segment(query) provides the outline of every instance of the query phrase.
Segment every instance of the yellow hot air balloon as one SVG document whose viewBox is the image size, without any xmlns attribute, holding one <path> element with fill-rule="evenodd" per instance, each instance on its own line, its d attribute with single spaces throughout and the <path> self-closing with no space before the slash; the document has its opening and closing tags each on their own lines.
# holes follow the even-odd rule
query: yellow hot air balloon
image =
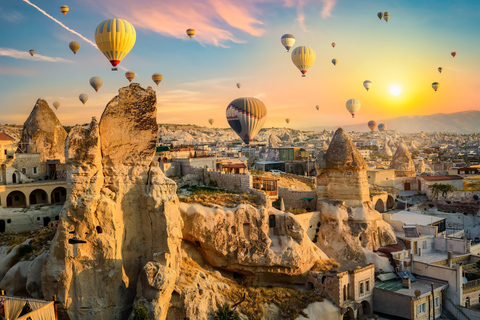
<svg viewBox="0 0 480 320">
<path fill-rule="evenodd" d="M 432 82 L 432 87 L 436 92 L 439 86 L 439 83 L 438 82 L 434 82 L 433 84 Z"/>
<path fill-rule="evenodd" d="M 33 56 L 35 54 L 35 50 L 31 49 L 32 50 L 29 50 L 30 55 Z"/>
<path fill-rule="evenodd" d="M 132 82 L 132 81 L 134 78 L 136 74 L 132 71 L 128 71 L 125 73 L 125 77 L 130 81 L 128 82 Z"/>
<path fill-rule="evenodd" d="M 109 19 L 100 23 L 97 27 L 95 33 L 95 41 L 101 52 L 105 55 L 112 65 L 114 67 L 116 67 L 134 46 L 136 39 L 136 32 L 132 24 L 125 20 L 121 19 Z M 112 68 L 112 70 L 117 70 L 117 68 Z"/>
<path fill-rule="evenodd" d="M 365 80 L 363 83 L 363 85 L 367 91 L 369 90 L 372 85 L 372 82 L 369 80 Z"/>
<path fill-rule="evenodd" d="M 62 5 L 60 8 L 60 10 L 65 16 L 66 14 L 69 10 L 69 7 L 65 5 Z"/>
<path fill-rule="evenodd" d="M 90 82 L 90 85 L 94 88 L 97 93 L 99 89 L 102 86 L 103 82 L 102 78 L 98 77 L 92 77 L 89 82 Z"/>
<path fill-rule="evenodd" d="M 190 28 L 186 30 L 186 34 L 191 38 L 194 36 L 195 32 L 195 30 L 191 28 Z"/>
<path fill-rule="evenodd" d="M 290 119 L 288 118 L 286 118 L 285 121 L 288 125 L 290 123 Z"/>
<path fill-rule="evenodd" d="M 337 59 L 332 59 L 332 62 L 334 66 L 336 65 L 337 61 Z"/>
<path fill-rule="evenodd" d="M 387 23 L 389 20 L 389 12 L 384 12 L 384 19 Z"/>
<path fill-rule="evenodd" d="M 159 83 L 163 80 L 163 76 L 159 73 L 154 73 L 152 76 L 152 80 L 156 83 L 157 87 Z"/>
<path fill-rule="evenodd" d="M 207 121 L 211 124 L 209 125 L 213 125 L 214 121 L 214 119 L 210 119 Z"/>
<path fill-rule="evenodd" d="M 79 100 L 84 104 L 86 103 L 88 99 L 88 95 L 84 93 L 83 93 L 79 95 Z"/>
<path fill-rule="evenodd" d="M 60 106 L 60 103 L 58 101 L 54 101 L 53 103 L 53 107 L 54 106 L 56 110 L 58 110 Z"/>
<path fill-rule="evenodd" d="M 80 48 L 80 44 L 76 41 L 72 41 L 69 43 L 69 47 L 71 51 L 75 54 L 76 54 L 76 53 L 79 49 Z"/>
<path fill-rule="evenodd" d="M 315 61 L 316 57 L 315 51 L 311 48 L 307 46 L 299 46 L 293 50 L 291 57 L 294 64 L 301 72 L 302 73 L 302 77 L 305 77 L 305 74 Z"/>
<path fill-rule="evenodd" d="M 348 111 L 352 114 L 352 118 L 354 118 L 356 113 L 358 112 L 361 107 L 361 104 L 359 100 L 355 99 L 349 99 L 346 104 L 346 107 Z"/>
</svg>

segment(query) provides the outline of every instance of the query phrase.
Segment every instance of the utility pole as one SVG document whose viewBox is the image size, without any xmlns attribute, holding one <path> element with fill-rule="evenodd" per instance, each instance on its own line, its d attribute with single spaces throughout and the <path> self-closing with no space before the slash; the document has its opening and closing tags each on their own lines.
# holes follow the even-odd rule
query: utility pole
<svg viewBox="0 0 480 320">
<path fill-rule="evenodd" d="M 432 298 L 433 314 L 433 320 L 435 320 L 435 304 L 434 289 L 434 285 L 435 284 L 431 283 L 431 290 Z"/>
</svg>

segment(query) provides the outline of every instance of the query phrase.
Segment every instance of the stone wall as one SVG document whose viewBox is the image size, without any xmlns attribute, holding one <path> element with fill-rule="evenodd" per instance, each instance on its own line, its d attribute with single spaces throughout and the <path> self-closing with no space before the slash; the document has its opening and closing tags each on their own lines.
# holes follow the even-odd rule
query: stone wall
<svg viewBox="0 0 480 320">
<path fill-rule="evenodd" d="M 307 209 L 307 211 L 312 211 L 316 209 L 316 204 L 317 200 L 316 195 L 316 191 L 300 191 L 292 190 L 288 188 L 284 187 L 278 187 L 278 197 L 284 200 L 285 210 L 294 209 Z M 299 200 L 303 198 L 313 198 L 313 201 L 303 200 Z"/>
<path fill-rule="evenodd" d="M 209 171 L 205 170 L 203 174 L 204 176 L 204 182 L 206 186 L 216 187 L 227 190 L 242 192 L 248 192 L 253 185 L 252 176 L 248 174 L 247 175 L 237 174 L 227 174 L 223 172 L 217 171 Z"/>
<path fill-rule="evenodd" d="M 304 176 L 297 175 L 288 173 L 282 173 L 281 176 L 283 177 L 292 179 L 297 180 L 304 183 L 308 185 L 311 184 L 315 185 L 317 180 L 316 177 Z"/>
<path fill-rule="evenodd" d="M 176 162 L 159 162 L 159 164 L 160 168 L 167 178 L 168 177 L 176 177 L 180 176 L 181 168 L 180 164 Z"/>
<path fill-rule="evenodd" d="M 41 161 L 39 153 L 32 153 L 28 154 L 15 154 L 15 158 L 13 162 L 13 167 L 24 173 L 27 177 L 33 179 L 43 178 L 47 175 L 46 168 L 46 163 Z M 25 172 L 23 172 L 22 168 L 25 168 Z M 33 169 L 36 168 L 36 170 Z"/>
</svg>

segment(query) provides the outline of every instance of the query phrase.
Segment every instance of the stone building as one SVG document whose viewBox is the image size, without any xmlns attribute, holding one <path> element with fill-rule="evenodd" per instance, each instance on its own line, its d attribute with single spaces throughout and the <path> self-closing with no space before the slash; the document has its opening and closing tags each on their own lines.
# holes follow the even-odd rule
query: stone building
<svg viewBox="0 0 480 320">
<path fill-rule="evenodd" d="M 395 169 L 395 178 L 393 184 L 394 187 L 400 190 L 417 190 L 416 179 L 416 174 L 415 165 L 412 159 L 408 148 L 403 140 L 399 144 L 390 164 L 389 169 Z"/>
</svg>

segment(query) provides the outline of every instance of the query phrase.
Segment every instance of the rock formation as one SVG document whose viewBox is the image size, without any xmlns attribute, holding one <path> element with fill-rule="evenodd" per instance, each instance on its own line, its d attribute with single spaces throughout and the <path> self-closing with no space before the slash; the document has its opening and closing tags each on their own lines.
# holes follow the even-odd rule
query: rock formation
<svg viewBox="0 0 480 320">
<path fill-rule="evenodd" d="M 353 143 L 349 135 L 341 128 L 336 131 L 332 140 L 326 153 L 321 152 L 317 157 L 316 170 L 317 168 L 317 196 L 318 200 L 325 199 L 345 201 L 346 206 L 362 206 L 364 202 L 370 200 L 369 189 L 366 172 L 368 167 L 365 161 Z"/>
<path fill-rule="evenodd" d="M 392 157 L 393 155 L 393 154 L 388 144 L 386 139 L 383 145 L 383 148 L 379 151 L 380 155 L 388 157 Z"/>
<path fill-rule="evenodd" d="M 31 153 L 40 153 L 42 156 L 42 160 L 58 159 L 63 163 L 65 159 L 64 154 L 65 140 L 68 135 L 53 111 L 48 105 L 46 101 L 42 99 L 38 99 L 30 115 L 27 119 L 24 124 L 19 148 L 24 152 Z"/>
<path fill-rule="evenodd" d="M 272 134 L 271 134 L 268 139 L 268 148 L 277 148 L 279 147 L 280 139 L 277 139 L 279 138 Z"/>
<path fill-rule="evenodd" d="M 288 132 L 284 132 L 286 133 L 281 137 L 281 141 L 291 143 L 293 142 L 293 140 L 291 136 Z"/>
<path fill-rule="evenodd" d="M 415 166 L 407 147 L 403 140 L 399 144 L 390 164 L 389 168 L 395 170 L 395 177 L 416 177 L 415 170 Z"/>
<path fill-rule="evenodd" d="M 156 163 L 152 163 L 157 138 L 156 109 L 156 93 L 150 88 L 144 89 L 132 82 L 131 86 L 120 88 L 119 94 L 108 103 L 99 124 L 93 119 L 89 128 L 76 127 L 71 130 L 66 141 L 68 197 L 61 215 L 58 229 L 42 272 L 42 285 L 45 296 L 57 295 L 60 302 L 59 311 L 64 316 L 66 312 L 70 319 L 127 319 L 137 295 L 149 297 L 154 319 L 165 319 L 179 264 L 182 221 L 178 209 L 175 183 L 164 176 Z M 148 282 L 141 276 L 147 272 L 154 281 Z"/>
</svg>

